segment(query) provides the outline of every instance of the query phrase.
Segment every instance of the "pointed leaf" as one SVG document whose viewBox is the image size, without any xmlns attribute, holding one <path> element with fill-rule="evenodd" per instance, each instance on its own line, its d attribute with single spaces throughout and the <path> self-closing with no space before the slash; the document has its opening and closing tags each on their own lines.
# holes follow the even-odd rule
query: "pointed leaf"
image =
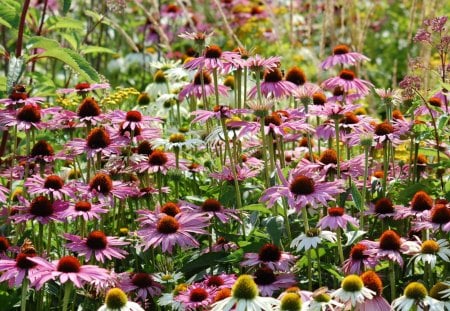
<svg viewBox="0 0 450 311">
<path fill-rule="evenodd" d="M 9 60 L 8 68 L 7 85 L 7 92 L 10 93 L 14 84 L 18 83 L 22 74 L 24 70 L 24 60 L 22 57 L 18 58 L 14 57 L 16 56 L 11 56 Z"/>
</svg>

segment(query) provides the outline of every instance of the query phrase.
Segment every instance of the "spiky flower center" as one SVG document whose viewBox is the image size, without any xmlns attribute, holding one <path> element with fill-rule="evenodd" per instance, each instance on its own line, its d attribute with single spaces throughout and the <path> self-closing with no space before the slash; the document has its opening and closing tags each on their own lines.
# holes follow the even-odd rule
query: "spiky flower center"
<svg viewBox="0 0 450 311">
<path fill-rule="evenodd" d="M 306 232 L 306 236 L 312 238 L 310 237 L 315 237 L 319 236 L 321 231 L 320 228 L 311 228 Z"/>
<path fill-rule="evenodd" d="M 120 310 L 127 304 L 128 300 L 126 295 L 121 289 L 117 288 L 112 288 L 107 292 L 105 301 L 106 305 L 109 310 Z"/>
<path fill-rule="evenodd" d="M 170 135 L 169 140 L 170 143 L 182 143 L 186 141 L 186 138 L 184 134 L 180 133 L 175 133 Z"/>
<path fill-rule="evenodd" d="M 433 223 L 440 224 L 445 224 L 449 222 L 450 220 L 450 209 L 448 209 L 446 205 L 436 205 L 432 210 L 431 215 L 431 219 Z"/>
<path fill-rule="evenodd" d="M 428 161 L 426 156 L 422 154 L 418 154 L 417 159 L 417 164 L 425 165 L 429 162 Z"/>
<path fill-rule="evenodd" d="M 254 280 L 256 284 L 261 285 L 269 285 L 275 282 L 276 281 L 276 277 L 272 269 L 271 269 L 267 267 L 260 267 L 255 273 L 255 278 Z"/>
<path fill-rule="evenodd" d="M 345 69 L 341 71 L 339 77 L 344 80 L 351 81 L 353 81 L 355 79 L 355 75 L 353 71 Z"/>
<path fill-rule="evenodd" d="M 292 68 L 288 70 L 285 77 L 286 81 L 289 81 L 293 83 L 298 86 L 305 84 L 306 80 L 306 76 L 304 72 L 299 68 L 295 66 L 295 67 Z"/>
<path fill-rule="evenodd" d="M 150 155 L 148 161 L 150 165 L 155 166 L 161 166 L 165 165 L 168 161 L 168 157 L 167 156 L 164 152 L 159 150 L 154 150 Z"/>
<path fill-rule="evenodd" d="M 282 253 L 281 253 L 280 249 L 276 245 L 268 243 L 268 244 L 263 245 L 259 251 L 258 255 L 258 259 L 261 261 L 266 262 L 278 262 L 281 258 Z"/>
<path fill-rule="evenodd" d="M 384 250 L 399 251 L 401 244 L 400 236 L 394 231 L 392 230 L 387 230 L 381 235 L 379 245 L 382 250 Z"/>
<path fill-rule="evenodd" d="M 319 159 L 319 161 L 326 165 L 329 164 L 337 164 L 337 152 L 333 149 L 328 149 L 324 151 L 323 152 Z"/>
<path fill-rule="evenodd" d="M 270 114 L 272 115 L 269 115 L 264 118 L 264 122 L 266 126 L 269 126 L 271 124 L 278 126 L 280 126 L 282 124 L 282 120 L 279 116 L 275 114 Z"/>
<path fill-rule="evenodd" d="M 165 234 L 172 234 L 178 231 L 179 227 L 180 227 L 179 223 L 174 217 L 170 216 L 166 215 L 168 216 L 163 216 L 158 222 L 156 227 L 158 232 Z"/>
<path fill-rule="evenodd" d="M 97 250 L 101 250 L 106 248 L 108 243 L 106 235 L 101 231 L 92 231 L 88 236 L 86 241 L 86 245 L 91 249 Z"/>
<path fill-rule="evenodd" d="M 315 184 L 313 179 L 305 176 L 304 175 L 300 175 L 296 177 L 295 177 L 293 181 L 291 182 L 290 187 L 290 191 L 295 195 L 307 195 L 312 194 L 315 190 Z"/>
<path fill-rule="evenodd" d="M 352 112 L 347 112 L 343 115 L 345 116 L 340 120 L 340 123 L 345 124 L 356 124 L 360 121 L 357 115 Z"/>
<path fill-rule="evenodd" d="M 357 244 L 353 246 L 350 252 L 350 257 L 354 260 L 362 260 L 368 257 L 368 255 L 365 255 L 364 252 L 365 251 L 367 250 L 367 246 L 363 245 L 365 244 L 358 243 Z"/>
<path fill-rule="evenodd" d="M 423 242 L 421 246 L 421 252 L 425 254 L 436 254 L 438 251 L 439 253 L 440 248 L 439 244 L 436 241 L 432 240 L 427 240 Z"/>
<path fill-rule="evenodd" d="M 437 282 L 431 289 L 429 295 L 431 297 L 438 300 L 448 300 L 448 296 L 447 298 L 442 297 L 446 294 L 441 293 L 441 292 L 450 288 L 450 286 L 442 282 Z"/>
<path fill-rule="evenodd" d="M 402 114 L 400 110 L 397 109 L 393 111 L 392 114 L 393 119 L 400 120 L 404 120 L 403 114 Z"/>
<path fill-rule="evenodd" d="M 31 254 L 19 253 L 16 258 L 15 260 L 16 262 L 16 266 L 22 269 L 29 269 L 35 267 L 37 264 L 34 262 L 29 260 L 28 257 L 34 257 L 37 255 L 34 253 Z"/>
<path fill-rule="evenodd" d="M 379 276 L 373 271 L 365 271 L 361 276 L 362 281 L 363 279 L 364 286 L 368 288 L 373 291 L 379 296 L 382 294 L 383 286 L 382 282 Z"/>
<path fill-rule="evenodd" d="M 207 47 L 205 51 L 205 58 L 213 59 L 217 59 L 221 57 L 222 51 L 220 47 L 216 45 L 212 45 L 208 47 Z"/>
<path fill-rule="evenodd" d="M 201 302 L 208 298 L 208 293 L 204 288 L 198 287 L 193 289 L 192 289 L 189 296 L 190 302 Z"/>
<path fill-rule="evenodd" d="M 17 119 L 20 121 L 32 123 L 37 123 L 41 121 L 41 116 L 40 109 L 37 107 L 33 105 L 26 105 L 20 109 L 17 115 Z"/>
<path fill-rule="evenodd" d="M 148 94 L 149 93 L 144 92 L 142 93 L 138 96 L 137 101 L 139 105 L 148 105 L 150 102 L 150 98 Z"/>
<path fill-rule="evenodd" d="M 381 214 L 389 214 L 394 212 L 394 206 L 392 202 L 389 198 L 381 198 L 375 203 L 375 207 L 374 209 L 376 213 Z"/>
<path fill-rule="evenodd" d="M 314 296 L 314 300 L 317 302 L 323 303 L 327 303 L 331 300 L 331 296 L 329 294 L 325 293 L 321 293 L 319 294 Z"/>
<path fill-rule="evenodd" d="M 84 201 L 80 201 L 76 203 L 75 204 L 75 209 L 76 211 L 87 212 L 91 210 L 92 206 L 90 202 Z"/>
<path fill-rule="evenodd" d="M 161 208 L 161 212 L 173 217 L 179 213 L 181 212 L 179 205 L 173 202 L 166 202 Z"/>
<path fill-rule="evenodd" d="M 142 121 L 142 115 L 139 111 L 133 110 L 132 111 L 128 111 L 125 118 L 127 121 L 134 122 L 138 122 Z"/>
<path fill-rule="evenodd" d="M 235 299 L 242 300 L 253 300 L 258 294 L 258 289 L 257 285 L 253 279 L 253 277 L 249 275 L 241 275 L 236 281 L 232 288 L 232 295 Z"/>
<path fill-rule="evenodd" d="M 394 132 L 394 128 L 393 127 L 389 122 L 385 121 L 376 125 L 375 130 L 376 131 L 374 131 L 376 135 L 381 136 L 391 134 Z"/>
<path fill-rule="evenodd" d="M 345 211 L 344 208 L 340 207 L 330 207 L 332 208 L 328 208 L 328 214 L 329 216 L 338 217 L 343 216 Z"/>
<path fill-rule="evenodd" d="M 301 310 L 301 304 L 302 306 L 301 298 L 298 294 L 294 293 L 287 293 L 282 297 L 280 306 L 280 310 L 289 311 L 294 311 Z"/>
<path fill-rule="evenodd" d="M 53 205 L 50 200 L 43 196 L 38 196 L 31 202 L 29 211 L 32 215 L 40 217 L 47 217 L 53 214 L 54 210 Z"/>
<path fill-rule="evenodd" d="M 422 191 L 418 191 L 414 196 L 411 201 L 411 208 L 413 211 L 417 211 L 419 212 L 432 209 L 433 204 L 433 200 L 426 192 Z"/>
<path fill-rule="evenodd" d="M 428 293 L 426 288 L 422 283 L 416 282 L 412 282 L 408 284 L 404 290 L 404 295 L 408 298 L 416 300 L 422 300 L 426 297 Z"/>
<path fill-rule="evenodd" d="M 357 292 L 361 290 L 363 288 L 364 284 L 360 276 L 356 275 L 347 275 L 343 280 L 341 284 L 342 289 L 344 289 L 344 291 L 351 292 Z"/>
<path fill-rule="evenodd" d="M 77 113 L 77 114 L 80 118 L 91 117 L 99 116 L 101 114 L 101 110 L 97 102 L 94 98 L 90 97 L 88 97 L 83 100 L 78 108 Z"/>
<path fill-rule="evenodd" d="M 65 273 L 78 273 L 80 270 L 81 265 L 79 261 L 76 257 L 72 256 L 65 256 L 60 259 L 57 265 L 57 271 Z"/>
<path fill-rule="evenodd" d="M 219 290 L 214 297 L 214 302 L 216 302 L 222 300 L 231 296 L 231 290 L 228 288 L 223 288 Z"/>
<path fill-rule="evenodd" d="M 312 97 L 314 106 L 315 105 L 318 105 L 323 106 L 326 102 L 326 96 L 322 93 L 321 93 L 315 92 Z"/>
<path fill-rule="evenodd" d="M 62 188 L 64 184 L 64 182 L 61 177 L 60 177 L 56 175 L 48 175 L 44 182 L 44 188 L 49 189 L 58 190 Z"/>
<path fill-rule="evenodd" d="M 154 75 L 153 78 L 154 78 L 154 82 L 158 84 L 162 84 L 167 82 L 166 76 L 163 70 L 157 70 Z"/>
<path fill-rule="evenodd" d="M 88 147 L 92 149 L 96 149 L 105 148 L 111 144 L 111 140 L 109 135 L 104 128 L 95 128 L 90 131 L 90 132 L 87 138 L 87 142 L 86 143 Z"/>
<path fill-rule="evenodd" d="M 139 273 L 135 273 L 132 278 L 131 280 L 132 284 L 140 288 L 144 288 L 152 286 L 154 283 L 154 282 L 150 274 L 141 272 Z"/>
<path fill-rule="evenodd" d="M 113 188 L 113 184 L 112 180 L 110 176 L 104 173 L 97 173 L 91 180 L 89 185 L 89 189 L 92 191 L 94 189 L 99 192 L 105 195 L 109 194 Z"/>
<path fill-rule="evenodd" d="M 271 71 L 266 71 L 264 74 L 264 81 L 270 83 L 274 83 L 282 81 L 283 77 L 281 71 L 277 68 L 275 68 Z"/>
<path fill-rule="evenodd" d="M 207 281 L 207 286 L 219 287 L 225 284 L 225 283 L 222 277 L 213 275 L 214 276 L 210 276 Z"/>
<path fill-rule="evenodd" d="M 441 102 L 440 98 L 436 97 L 433 97 L 429 99 L 428 102 L 431 106 L 437 107 L 441 107 L 442 106 L 442 102 Z"/>
<path fill-rule="evenodd" d="M 143 141 L 138 145 L 137 150 L 138 154 L 149 155 L 153 152 L 152 145 L 147 141 Z"/>
<path fill-rule="evenodd" d="M 45 140 L 39 140 L 33 147 L 31 151 L 31 155 L 32 157 L 41 156 L 53 156 L 54 154 L 54 150 L 50 144 Z"/>
<path fill-rule="evenodd" d="M 338 45 L 334 47 L 333 52 L 334 55 L 340 55 L 345 54 L 350 52 L 350 50 L 348 46 L 344 45 Z"/>
<path fill-rule="evenodd" d="M 211 78 L 210 74 L 205 71 L 203 71 L 203 76 L 204 84 L 207 85 L 211 84 L 212 81 Z M 194 84 L 197 85 L 201 85 L 201 72 L 199 72 L 195 75 L 194 80 Z"/>
<path fill-rule="evenodd" d="M 342 96 L 344 93 L 344 89 L 342 87 L 338 86 L 334 88 L 332 94 L 333 92 L 333 96 Z"/>
<path fill-rule="evenodd" d="M 205 200 L 201 206 L 202 211 L 207 212 L 217 212 L 221 211 L 222 207 L 221 208 L 221 203 L 217 200 L 213 198 L 212 198 Z"/>
<path fill-rule="evenodd" d="M 90 88 L 90 84 L 87 82 L 81 82 L 75 85 L 75 87 L 76 90 L 83 90 L 89 88 Z"/>
<path fill-rule="evenodd" d="M 2 236 L 0 236 L 0 253 L 2 253 L 6 251 L 10 246 L 10 244 L 7 238 L 6 238 Z"/>
</svg>

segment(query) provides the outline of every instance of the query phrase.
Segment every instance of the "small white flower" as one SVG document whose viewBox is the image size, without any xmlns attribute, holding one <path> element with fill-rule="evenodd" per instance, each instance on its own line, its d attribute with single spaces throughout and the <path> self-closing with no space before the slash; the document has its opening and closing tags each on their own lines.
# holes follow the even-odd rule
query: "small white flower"
<svg viewBox="0 0 450 311">
<path fill-rule="evenodd" d="M 296 248 L 297 251 L 306 250 L 313 248 L 317 248 L 318 244 L 322 243 L 323 239 L 333 243 L 336 242 L 336 233 L 329 231 L 317 229 L 311 229 L 307 234 L 303 233 L 294 239 L 292 241 L 290 247 L 292 248 Z"/>
</svg>

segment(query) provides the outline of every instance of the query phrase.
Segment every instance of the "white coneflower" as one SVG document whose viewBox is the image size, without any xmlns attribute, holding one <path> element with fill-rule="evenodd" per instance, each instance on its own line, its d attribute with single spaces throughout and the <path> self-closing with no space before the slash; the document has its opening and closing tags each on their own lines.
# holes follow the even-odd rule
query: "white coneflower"
<svg viewBox="0 0 450 311">
<path fill-rule="evenodd" d="M 212 305 L 211 311 L 227 311 L 233 309 L 237 311 L 259 311 L 263 310 L 270 311 L 280 304 L 278 300 L 271 297 L 259 297 L 258 288 L 252 277 L 249 275 L 241 275 L 236 281 L 233 286 L 231 296 L 219 301 Z"/>
<path fill-rule="evenodd" d="M 394 300 L 391 305 L 393 310 L 400 311 L 410 311 L 413 307 L 418 311 L 426 310 L 429 311 L 440 311 L 444 310 L 444 303 L 428 296 L 427 290 L 423 284 L 418 282 L 410 282 L 406 287 L 404 291 L 404 295 Z"/>
<path fill-rule="evenodd" d="M 108 291 L 106 295 L 105 304 L 96 311 L 145 311 L 140 305 L 134 302 L 128 301 L 126 294 L 122 290 L 118 288 L 113 288 Z"/>
<path fill-rule="evenodd" d="M 448 241 L 444 240 L 445 239 L 441 239 L 437 241 L 433 240 L 427 240 L 421 243 L 420 247 L 420 251 L 416 253 L 411 259 L 416 263 L 419 261 L 430 264 L 431 268 L 434 268 L 438 257 L 442 259 L 443 261 L 448 262 L 450 261 L 450 252 L 449 245 Z"/>
<path fill-rule="evenodd" d="M 332 293 L 332 296 L 337 298 L 343 302 L 351 301 L 351 305 L 354 306 L 358 303 L 362 303 L 366 299 L 371 299 L 375 294 L 375 292 L 365 287 L 363 281 L 360 276 L 353 274 L 345 277 L 341 284 L 341 288 Z"/>
<path fill-rule="evenodd" d="M 317 248 L 318 244 L 321 244 L 325 240 L 333 243 L 336 242 L 336 233 L 329 231 L 312 228 L 307 233 L 303 233 L 294 239 L 292 241 L 290 247 L 296 249 L 297 251 L 308 250 L 312 248 Z"/>
<path fill-rule="evenodd" d="M 440 301 L 444 304 L 445 310 L 450 311 L 450 283 L 441 282 L 437 282 L 430 290 L 429 296 L 435 299 Z"/>
</svg>

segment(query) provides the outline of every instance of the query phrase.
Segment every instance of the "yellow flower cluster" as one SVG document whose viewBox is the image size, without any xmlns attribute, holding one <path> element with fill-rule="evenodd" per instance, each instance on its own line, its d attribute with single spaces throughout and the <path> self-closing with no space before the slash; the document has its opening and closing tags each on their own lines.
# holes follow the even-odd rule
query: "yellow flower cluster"
<svg viewBox="0 0 450 311">
<path fill-rule="evenodd" d="M 101 100 L 100 104 L 104 107 L 106 107 L 117 106 L 121 104 L 125 101 L 135 97 L 139 95 L 141 93 L 134 88 L 130 87 L 128 88 L 116 88 L 114 92 L 113 92 L 109 95 Z"/>
</svg>

